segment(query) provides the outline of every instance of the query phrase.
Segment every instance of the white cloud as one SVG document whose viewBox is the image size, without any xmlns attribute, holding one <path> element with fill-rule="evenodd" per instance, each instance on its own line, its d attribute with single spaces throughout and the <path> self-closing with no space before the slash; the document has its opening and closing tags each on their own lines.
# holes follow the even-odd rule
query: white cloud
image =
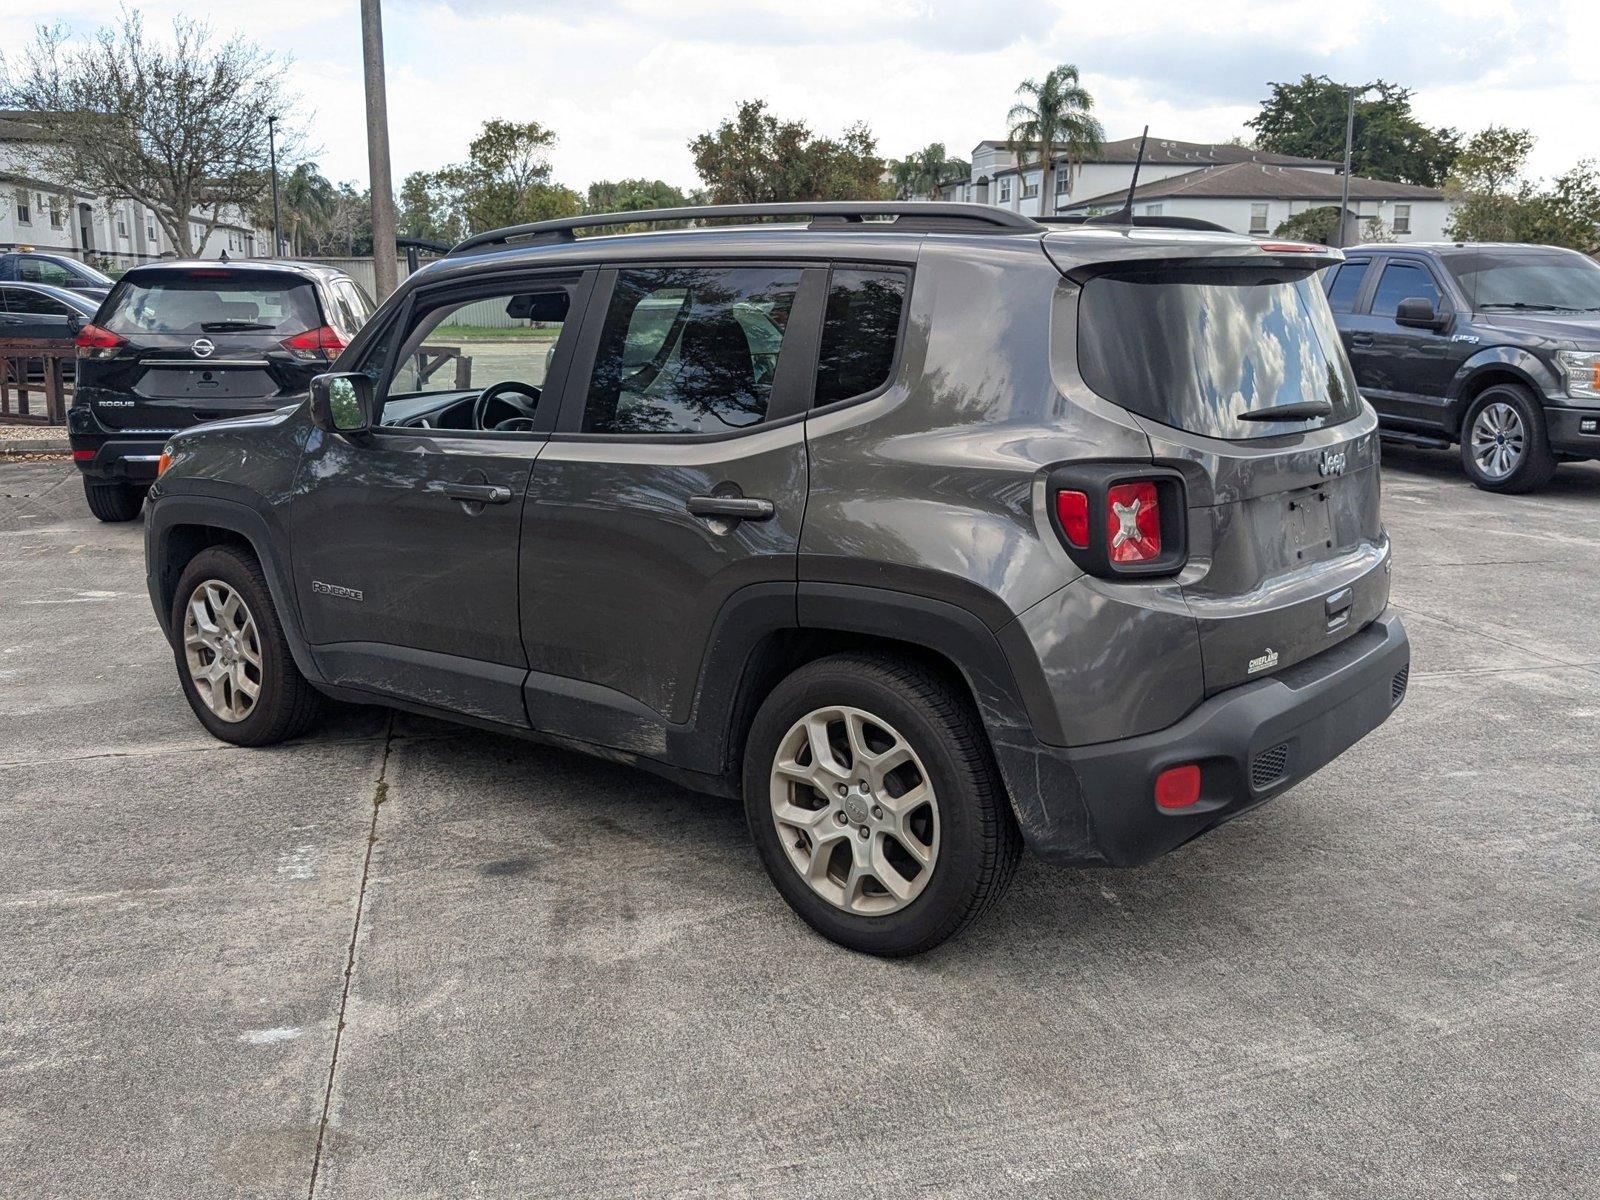
<svg viewBox="0 0 1600 1200">
<path fill-rule="evenodd" d="M 396 175 L 457 160 L 483 119 L 537 119 L 557 131 L 556 177 L 580 189 L 593 179 L 644 174 L 689 187 L 696 182 L 686 143 L 752 96 L 826 134 L 865 119 L 889 156 L 938 140 L 962 155 L 981 138 L 1001 136 L 1015 84 L 1064 60 L 1080 64 L 1111 136 L 1128 136 L 1146 122 L 1160 136 L 1207 141 L 1239 133 L 1271 81 L 1319 72 L 1355 82 L 1380 76 L 1412 87 L 1421 118 L 1471 131 L 1491 122 L 1530 127 L 1540 140 L 1533 167 L 1547 176 L 1600 151 L 1591 121 L 1598 97 L 1586 59 L 1600 34 L 1600 6 L 1576 0 L 1530 4 L 1513 0 L 1348 0 L 1332 9 L 1322 0 L 1261 5 L 1258 0 L 1154 0 L 1121 9 L 1035 0 L 964 4 L 938 0 L 812 0 L 804 4 L 727 0 L 599 0 L 583 5 L 545 0 L 390 0 L 385 11 L 391 138 Z M 262 22 L 259 3 L 212 0 L 205 11 L 218 31 L 242 30 L 294 58 L 285 82 L 303 97 L 309 137 L 330 177 L 366 179 L 359 26 L 354 5 L 290 6 Z M 27 16 L 0 11 L 0 45 L 19 46 L 38 20 L 65 20 L 84 30 L 107 17 L 105 5 L 78 0 L 34 0 Z M 158 0 L 142 5 L 153 28 L 186 5 Z"/>
</svg>

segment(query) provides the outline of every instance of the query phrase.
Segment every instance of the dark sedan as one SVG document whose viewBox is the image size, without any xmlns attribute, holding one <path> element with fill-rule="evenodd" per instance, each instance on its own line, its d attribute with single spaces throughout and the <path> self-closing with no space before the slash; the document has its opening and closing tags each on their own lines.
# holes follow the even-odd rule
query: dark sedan
<svg viewBox="0 0 1600 1200">
<path fill-rule="evenodd" d="M 91 322 L 100 303 L 95 297 L 61 288 L 39 284 L 9 282 L 0 284 L 0 338 L 58 340 L 70 348 L 79 328 Z"/>
</svg>

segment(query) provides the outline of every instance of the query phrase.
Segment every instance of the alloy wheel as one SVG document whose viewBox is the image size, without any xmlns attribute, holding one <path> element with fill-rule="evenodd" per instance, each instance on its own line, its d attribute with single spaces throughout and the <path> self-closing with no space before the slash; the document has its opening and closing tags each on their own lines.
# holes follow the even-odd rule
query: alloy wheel
<svg viewBox="0 0 1600 1200">
<path fill-rule="evenodd" d="M 262 658 L 258 630 L 251 612 L 238 592 L 222 580 L 208 579 L 195 586 L 186 605 L 183 635 L 186 665 L 198 694 L 209 710 L 221 719 L 234 724 L 247 719 L 255 709 L 262 684 Z"/>
<path fill-rule="evenodd" d="M 885 720 L 857 707 L 835 706 L 815 709 L 796 722 L 780 741 L 770 775 L 771 815 L 789 862 L 813 891 L 835 906 L 854 915 L 881 916 L 903 909 L 924 891 L 935 869 L 939 852 L 939 808 L 932 781 L 911 744 Z"/>
<path fill-rule="evenodd" d="M 1471 433 L 1471 454 L 1478 467 L 1488 479 L 1498 481 L 1504 479 L 1514 472 L 1523 459 L 1527 440 L 1526 428 L 1520 415 L 1512 405 L 1498 400 L 1485 406 L 1475 419 Z"/>
</svg>

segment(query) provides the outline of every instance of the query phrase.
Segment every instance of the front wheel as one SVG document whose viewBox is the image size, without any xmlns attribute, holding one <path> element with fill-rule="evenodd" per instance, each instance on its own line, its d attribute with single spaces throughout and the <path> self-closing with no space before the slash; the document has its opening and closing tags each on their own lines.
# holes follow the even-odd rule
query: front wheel
<svg viewBox="0 0 1600 1200">
<path fill-rule="evenodd" d="M 139 515 L 148 487 L 114 482 L 107 483 L 85 478 L 84 483 L 85 496 L 91 512 L 101 522 L 114 523 L 131 521 Z"/>
<path fill-rule="evenodd" d="M 1553 476 L 1557 463 L 1549 445 L 1543 409 L 1526 389 L 1510 384 L 1499 384 L 1486 389 L 1475 398 L 1464 419 L 1461 440 L 1461 455 L 1464 471 L 1475 485 L 1485 490 L 1503 493 L 1526 493 L 1545 486 Z"/>
<path fill-rule="evenodd" d="M 811 662 L 780 682 L 760 708 L 747 741 L 744 769 L 745 813 L 762 862 L 784 899 L 814 930 L 849 948 L 884 956 L 907 956 L 933 948 L 981 916 L 1008 889 L 1022 845 L 982 727 L 969 699 L 941 675 L 893 657 L 852 653 Z"/>
<path fill-rule="evenodd" d="M 202 551 L 186 566 L 179 579 L 170 618 L 176 663 L 185 696 L 198 719 L 218 739 L 239 745 L 260 746 L 286 740 L 306 731 L 318 716 L 320 697 L 295 666 L 260 565 L 246 552 L 229 546 L 213 546 Z"/>
</svg>

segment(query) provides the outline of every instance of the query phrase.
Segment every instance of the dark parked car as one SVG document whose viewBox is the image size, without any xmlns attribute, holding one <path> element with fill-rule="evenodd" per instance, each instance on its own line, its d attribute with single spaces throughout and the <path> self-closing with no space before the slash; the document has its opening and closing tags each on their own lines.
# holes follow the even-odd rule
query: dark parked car
<svg viewBox="0 0 1600 1200">
<path fill-rule="evenodd" d="M 44 285 L 17 283 L 0 283 L 0 338 L 61 340 L 69 350 L 79 330 L 93 319 L 99 302 L 84 294 Z"/>
<path fill-rule="evenodd" d="M 1361 246 L 1349 250 L 1345 264 L 1328 271 L 1323 281 L 1361 391 L 1377 410 L 1386 438 L 1443 448 L 1459 442 L 1464 471 L 1481 489 L 1523 493 L 1547 484 L 1558 463 L 1600 456 L 1600 264 L 1577 252 L 1548 246 L 1460 243 Z"/>
<path fill-rule="evenodd" d="M 270 744 L 310 728 L 322 695 L 422 712 L 630 762 L 706 792 L 741 796 L 760 856 L 784 899 L 825 936 L 871 953 L 910 954 L 933 946 L 986 910 L 1006 888 L 1023 842 L 1055 863 L 1129 865 L 1149 861 L 1300 782 L 1390 716 L 1408 683 L 1409 641 L 1389 602 L 1390 545 L 1379 515 L 1377 420 L 1357 395 L 1316 275 L 1338 252 L 1217 233 L 1104 226 L 1059 231 L 986 205 L 890 203 L 737 206 L 571 218 L 475 237 L 405 282 L 298 407 L 202 427 L 169 439 L 145 526 L 149 591 L 193 712 L 217 738 L 244 745 Z M 429 375 L 425 344 L 467 307 L 527 325 L 474 390 Z M 699 218 L 800 216 L 812 222 L 574 238 L 583 227 Z"/>
<path fill-rule="evenodd" d="M 77 387 L 68 415 L 69 438 L 93 514 L 105 522 L 136 518 L 156 469 L 163 440 L 173 433 L 207 421 L 264 411 L 304 401 L 311 378 L 328 367 L 369 316 L 371 304 L 349 276 L 331 267 L 281 261 L 155 263 L 127 271 L 101 306 L 96 321 L 77 334 Z"/>
<path fill-rule="evenodd" d="M 15 281 L 48 285 L 83 294 L 98 303 L 108 294 L 114 281 L 97 270 L 69 256 L 33 251 L 0 253 L 0 283 Z"/>
</svg>

